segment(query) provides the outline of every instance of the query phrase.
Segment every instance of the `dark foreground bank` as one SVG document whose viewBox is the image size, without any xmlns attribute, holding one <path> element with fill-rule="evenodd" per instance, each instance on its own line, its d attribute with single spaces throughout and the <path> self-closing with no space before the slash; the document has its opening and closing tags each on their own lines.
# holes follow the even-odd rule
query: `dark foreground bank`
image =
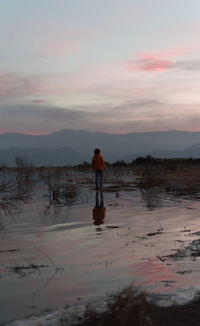
<svg viewBox="0 0 200 326">
<path fill-rule="evenodd" d="M 160 307 L 148 301 L 145 293 L 137 293 L 134 287 L 131 286 L 126 288 L 119 293 L 113 296 L 108 303 L 107 308 L 105 312 L 99 313 L 93 309 L 92 305 L 89 304 L 85 312 L 84 320 L 78 323 L 79 326 L 109 326 L 113 325 L 118 326 L 151 326 L 193 326 L 200 325 L 200 299 L 196 300 L 184 305 L 178 305 L 167 307 Z"/>
</svg>

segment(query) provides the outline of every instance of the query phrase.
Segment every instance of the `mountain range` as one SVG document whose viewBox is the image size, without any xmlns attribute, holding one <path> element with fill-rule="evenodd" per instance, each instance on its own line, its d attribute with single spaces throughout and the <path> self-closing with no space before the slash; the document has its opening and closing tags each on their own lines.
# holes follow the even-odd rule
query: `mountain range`
<svg viewBox="0 0 200 326">
<path fill-rule="evenodd" d="M 118 160 L 130 161 L 139 156 L 151 155 L 155 157 L 161 157 L 165 158 L 176 157 L 200 157 L 200 132 L 172 131 L 149 132 L 139 133 L 115 134 L 109 134 L 97 132 L 92 132 L 77 130 L 62 130 L 60 131 L 46 135 L 30 135 L 19 133 L 8 133 L 0 134 L 0 163 L 11 166 L 15 166 L 15 157 L 21 157 L 26 161 L 35 165 L 49 165 L 54 166 L 71 165 L 75 165 L 86 161 L 90 162 L 93 152 L 96 147 L 100 148 L 104 157 L 107 162 L 114 162 Z"/>
</svg>

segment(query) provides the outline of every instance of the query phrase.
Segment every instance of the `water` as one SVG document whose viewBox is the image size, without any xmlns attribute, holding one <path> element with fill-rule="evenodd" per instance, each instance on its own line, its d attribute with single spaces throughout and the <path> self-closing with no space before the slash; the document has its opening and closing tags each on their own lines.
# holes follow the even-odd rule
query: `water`
<svg viewBox="0 0 200 326">
<path fill-rule="evenodd" d="M 91 176 L 86 174 L 80 175 L 75 173 L 70 175 L 71 180 L 67 185 L 74 195 L 67 199 L 63 197 L 58 201 L 53 200 L 49 193 L 49 186 L 44 182 L 37 182 L 27 185 L 21 183 L 20 188 L 12 185 L 8 192 L 2 192 L 1 201 L 0 230 L 0 323 L 6 323 L 33 315 L 44 315 L 46 311 L 59 309 L 68 306 L 84 306 L 88 301 L 95 302 L 103 302 L 107 295 L 132 282 L 154 296 L 157 301 L 167 304 L 175 300 L 190 300 L 195 295 L 199 281 L 199 258 L 191 255 L 191 250 L 184 251 L 183 257 L 173 257 L 173 253 L 181 252 L 195 239 L 200 237 L 194 233 L 200 230 L 200 207 L 197 197 L 179 196 L 175 194 L 168 194 L 158 189 L 140 191 L 131 183 L 113 183 L 109 180 L 105 180 L 105 187 L 102 192 L 95 192 Z"/>
</svg>

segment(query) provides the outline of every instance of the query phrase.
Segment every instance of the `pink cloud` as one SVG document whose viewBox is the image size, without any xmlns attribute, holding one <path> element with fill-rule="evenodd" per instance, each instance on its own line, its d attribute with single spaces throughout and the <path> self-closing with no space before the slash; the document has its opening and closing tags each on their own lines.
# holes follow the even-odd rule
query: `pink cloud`
<svg viewBox="0 0 200 326">
<path fill-rule="evenodd" d="M 87 43 L 97 38 L 97 33 L 93 31 L 85 29 L 83 30 L 76 29 L 78 30 L 70 30 L 58 33 L 60 34 L 58 35 L 54 34 L 47 38 L 43 40 L 43 41 L 40 46 L 39 51 L 46 57 L 51 58 L 64 57 L 68 57 L 74 55 L 78 53 L 83 49 L 84 49 Z"/>
<path fill-rule="evenodd" d="M 159 60 L 165 58 L 175 57 L 186 54 L 186 53 L 190 52 L 193 48 L 194 47 L 186 47 L 184 48 L 174 49 L 166 51 L 164 51 L 156 53 L 140 53 L 137 55 L 139 59 L 155 59 Z"/>
<path fill-rule="evenodd" d="M 148 71 L 159 72 L 167 70 L 175 67 L 174 61 L 173 59 L 178 56 L 183 55 L 187 53 L 192 50 L 192 48 L 191 47 L 176 49 L 171 50 L 162 52 L 154 53 L 138 53 L 136 59 L 128 61 L 128 69 L 129 71 L 136 70 Z"/>
<path fill-rule="evenodd" d="M 137 70 L 150 71 L 163 71 L 168 69 L 173 68 L 173 62 L 168 60 L 159 60 L 151 59 L 147 59 L 145 60 L 138 60 L 136 61 L 132 60 L 128 62 L 128 69 L 130 70 L 139 69 Z"/>
<path fill-rule="evenodd" d="M 79 83 L 77 86 L 77 76 L 74 75 L 64 74 L 29 75 L 25 75 L 16 73 L 9 73 L 0 72 L 0 99 L 12 98 L 17 99 L 21 99 L 30 98 L 31 103 L 44 103 L 45 99 L 42 97 L 51 96 L 59 96 L 70 92 L 71 93 L 76 92 L 79 88 Z"/>
<path fill-rule="evenodd" d="M 35 136 L 43 135 L 47 135 L 51 133 L 52 132 L 44 132 L 36 131 L 32 131 L 26 132 L 28 131 L 23 131 L 19 130 L 21 131 L 17 130 L 15 131 L 11 130 L 10 132 L 18 132 L 30 135 L 37 135 Z M 58 131 L 57 129 L 56 131 Z"/>
<path fill-rule="evenodd" d="M 46 135 L 51 134 L 49 133 L 54 132 L 54 129 L 53 131 L 45 132 L 38 131 L 32 130 L 26 131 L 28 130 L 24 130 L 21 128 L 16 129 L 12 128 L 10 129 L 4 128 L 6 129 L 1 128 L 0 130 L 0 134 L 7 133 L 21 133 L 29 135 L 36 135 L 34 136 Z M 55 132 L 60 130 L 58 129 L 57 131 L 56 129 Z M 33 127 L 34 129 L 34 126 Z"/>
<path fill-rule="evenodd" d="M 78 42 L 59 40 L 48 40 L 50 41 L 45 41 L 42 46 L 42 54 L 47 57 L 50 58 L 62 57 L 66 57 L 71 56 L 77 53 L 81 50 L 81 44 L 77 43 Z"/>
<path fill-rule="evenodd" d="M 97 39 L 100 36 L 96 31 L 88 29 L 80 30 L 82 29 L 73 29 L 75 30 L 59 31 L 59 35 L 55 33 L 52 33 L 51 36 L 47 36 L 42 42 L 37 50 L 38 51 L 44 56 L 48 58 L 67 57 L 77 54 L 85 48 L 87 43 Z"/>
<path fill-rule="evenodd" d="M 36 99 L 31 102 L 35 103 L 43 103 L 47 102 L 43 99 Z"/>
<path fill-rule="evenodd" d="M 33 77 L 20 75 L 13 73 L 0 73 L 0 98 L 8 97 L 21 96 L 28 96 L 32 95 L 37 94 L 39 87 L 38 81 L 36 77 L 32 76 Z"/>
</svg>

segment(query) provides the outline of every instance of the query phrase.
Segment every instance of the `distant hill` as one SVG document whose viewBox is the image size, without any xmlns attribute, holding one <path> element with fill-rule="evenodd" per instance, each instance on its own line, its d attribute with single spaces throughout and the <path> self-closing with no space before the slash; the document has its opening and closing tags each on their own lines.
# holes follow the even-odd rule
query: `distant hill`
<svg viewBox="0 0 200 326">
<path fill-rule="evenodd" d="M 152 153 L 152 157 L 153 156 L 160 158 L 172 158 L 176 157 L 183 158 L 191 158 L 189 157 L 196 158 L 200 158 L 200 143 L 198 143 L 191 146 L 185 150 L 183 151 L 156 151 Z"/>
<path fill-rule="evenodd" d="M 26 163 L 30 163 L 36 166 L 56 166 L 71 165 L 75 165 L 83 162 L 89 159 L 86 155 L 81 154 L 67 147 L 63 147 L 58 149 L 32 148 L 18 148 L 14 147 L 16 148 L 11 148 L 0 150 L 0 164 L 2 165 L 15 166 L 16 164 L 15 160 L 17 156 L 18 157 L 22 158 Z"/>
<path fill-rule="evenodd" d="M 146 157 L 144 156 L 151 155 L 152 157 L 159 158 L 200 158 L 200 143 L 198 143 L 191 146 L 190 147 L 183 151 L 167 151 L 161 150 L 138 153 L 134 153 L 134 155 L 130 157 L 131 156 L 127 156 L 125 159 L 125 161 L 130 161 L 130 160 L 140 156 Z"/>
<path fill-rule="evenodd" d="M 119 134 L 110 134 L 77 130 L 63 130 L 47 135 L 38 135 L 40 136 L 12 133 L 0 134 L 0 160 L 11 163 L 16 155 L 27 157 L 27 160 L 35 164 L 40 164 L 37 162 L 46 162 L 44 164 L 48 165 L 52 164 L 56 165 L 71 164 L 76 164 L 91 160 L 94 148 L 99 147 L 102 149 L 102 153 L 106 161 L 111 162 L 118 160 L 131 160 L 140 155 L 149 155 L 160 157 L 176 157 L 181 155 L 181 157 L 189 156 L 197 157 L 199 152 L 198 145 L 200 142 L 200 132 L 169 131 Z"/>
</svg>

